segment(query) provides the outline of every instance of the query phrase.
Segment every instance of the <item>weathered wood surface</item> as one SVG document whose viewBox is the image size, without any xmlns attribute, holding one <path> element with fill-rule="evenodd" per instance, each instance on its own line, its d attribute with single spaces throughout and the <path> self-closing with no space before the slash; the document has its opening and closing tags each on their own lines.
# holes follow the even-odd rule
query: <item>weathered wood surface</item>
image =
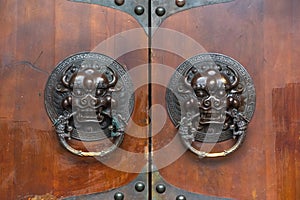
<svg viewBox="0 0 300 200">
<path fill-rule="evenodd" d="M 239 61 L 247 70 L 254 80 L 257 97 L 256 111 L 248 129 L 245 142 L 239 150 L 226 158 L 214 159 L 200 159 L 194 154 L 187 152 L 177 160 L 169 166 L 160 170 L 161 175 L 170 183 L 186 190 L 203 194 L 238 199 L 299 199 L 300 192 L 299 181 L 299 127 L 299 104 L 299 87 L 289 85 L 281 95 L 281 89 L 275 90 L 272 97 L 273 88 L 282 88 L 289 83 L 299 83 L 300 77 L 300 48 L 300 13 L 296 10 L 300 9 L 300 2 L 296 0 L 281 1 L 263 0 L 235 0 L 234 2 L 193 9 L 174 15 L 166 20 L 161 27 L 178 31 L 192 38 L 204 48 L 197 53 L 214 52 L 225 54 Z M 154 149 L 159 149 L 167 145 L 176 134 L 176 129 L 168 118 L 165 126 L 153 139 Z M 176 55 L 166 51 L 153 50 L 153 62 L 176 68 L 184 59 L 180 55 Z M 184 42 L 164 37 L 165 45 L 169 48 L 174 47 L 183 50 L 188 55 L 194 53 L 194 49 L 189 48 Z M 165 87 L 155 85 L 152 90 L 153 104 L 160 104 L 165 105 Z M 168 81 L 171 74 L 160 73 L 160 68 L 153 66 L 152 77 L 162 76 Z"/>
<path fill-rule="evenodd" d="M 300 15 L 298 11 L 300 2 L 296 0 L 279 1 L 267 0 L 235 0 L 234 2 L 192 9 L 172 16 L 160 26 L 178 31 L 192 38 L 204 48 L 197 53 L 210 52 L 223 53 L 239 61 L 247 70 L 254 80 L 257 96 L 257 104 L 255 113 L 249 127 L 245 143 L 238 151 L 226 158 L 199 160 L 193 153 L 187 152 L 172 164 L 160 170 L 161 175 L 171 184 L 186 190 L 203 194 L 240 199 L 300 199 L 299 172 L 299 105 L 300 53 Z M 93 50 L 98 44 L 117 33 L 139 27 L 139 25 L 131 16 L 109 8 L 69 2 L 64 0 L 46 1 L 29 0 L 25 1 L 0 0 L 0 18 L 0 90 L 0 199 L 25 199 L 35 195 L 52 194 L 57 197 L 99 192 L 124 185 L 134 179 L 137 175 L 111 169 L 93 158 L 79 158 L 70 154 L 59 145 L 52 126 L 44 108 L 44 86 L 50 73 L 58 62 L 73 53 Z M 153 63 L 161 63 L 174 69 L 184 60 L 184 56 L 192 54 L 192 49 L 186 44 L 166 36 L 162 45 L 186 50 L 185 55 L 176 55 L 169 52 L 153 49 L 152 56 Z M 148 88 L 145 86 L 136 91 L 136 104 L 133 120 L 142 127 L 148 125 Z M 148 50 L 138 50 L 119 57 L 118 61 L 130 69 L 148 62 Z M 168 118 L 166 123 L 161 131 L 153 137 L 153 149 L 159 149 L 166 145 L 176 134 L 176 130 Z M 121 148 L 131 151 L 144 153 L 148 140 L 127 136 Z M 153 84 L 152 89 L 152 103 L 165 105 L 165 87 Z M 165 79 L 167 83 L 171 74 L 161 73 L 160 66 L 152 64 L 152 79 Z M 146 129 L 133 127 L 130 132 L 147 136 Z M 147 38 L 144 33 L 134 39 L 147 45 Z M 145 80 L 149 76 L 146 71 L 133 79 Z M 153 127 L 160 124 L 152 118 Z M 111 52 L 118 46 L 107 47 Z"/>
<path fill-rule="evenodd" d="M 46 1 L 30 0 L 23 1 L 13 0 L 0 0 L 0 7 L 1 18 L 0 23 L 0 88 L 1 92 L 0 105 L 0 199 L 26 199 L 35 195 L 43 195 L 48 193 L 58 197 L 78 195 L 104 191 L 124 185 L 133 180 L 138 174 L 115 170 L 103 164 L 94 158 L 81 158 L 73 155 L 66 151 L 60 144 L 44 107 L 44 88 L 49 75 L 58 62 L 72 54 L 84 51 L 91 51 L 108 38 L 124 31 L 139 27 L 138 23 L 130 16 L 119 11 L 103 7 L 70 2 L 65 0 Z M 139 111 L 134 114 L 133 118 L 135 122 L 142 126 L 146 125 L 148 101 L 147 86 L 136 91 L 136 104 L 135 109 Z M 123 55 L 119 58 L 114 58 L 129 69 L 148 62 L 147 50 L 140 50 Z M 147 145 L 147 139 L 142 139 L 126 136 L 121 147 L 129 151 L 143 153 Z M 143 32 L 134 39 L 138 42 L 147 44 L 147 36 Z M 137 132 L 142 136 L 146 136 L 147 132 L 143 130 L 137 130 L 133 127 L 127 131 Z M 135 77 L 135 81 L 140 78 L 147 78 L 147 70 L 139 77 Z M 117 49 L 117 47 L 107 47 L 107 49 Z M 138 163 L 130 163 L 139 167 Z M 105 54 L 110 52 L 98 52 Z"/>
</svg>

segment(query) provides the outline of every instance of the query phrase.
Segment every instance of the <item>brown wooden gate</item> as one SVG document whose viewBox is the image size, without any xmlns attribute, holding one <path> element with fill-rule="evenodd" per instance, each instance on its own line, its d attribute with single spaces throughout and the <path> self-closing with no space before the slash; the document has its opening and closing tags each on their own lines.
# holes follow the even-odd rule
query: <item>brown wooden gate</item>
<svg viewBox="0 0 300 200">
<path fill-rule="evenodd" d="M 100 193 L 104 199 L 113 198 L 118 191 L 125 193 L 125 199 L 183 199 L 180 194 L 185 195 L 187 199 L 204 199 L 208 196 L 237 199 L 300 199 L 300 159 L 299 148 L 300 114 L 299 109 L 300 93 L 300 47 L 300 2 L 296 0 L 277 1 L 269 0 L 237 0 L 227 3 L 194 8 L 172 15 L 166 19 L 150 38 L 141 28 L 134 32 L 134 38 L 121 40 L 121 45 L 137 44 L 137 48 L 113 58 L 130 71 L 134 71 L 132 78 L 133 84 L 150 83 L 136 88 L 134 109 L 132 118 L 135 125 L 129 125 L 123 142 L 120 147 L 127 151 L 144 155 L 144 159 L 134 162 L 126 162 L 126 158 L 121 158 L 112 153 L 111 161 L 119 166 L 132 167 L 137 171 L 123 171 L 104 164 L 95 158 L 79 157 L 68 152 L 59 144 L 55 131 L 44 107 L 44 90 L 48 77 L 59 62 L 70 55 L 85 51 L 97 51 L 97 47 L 109 38 L 115 41 L 114 45 L 105 47 L 107 55 L 118 55 L 119 46 L 117 34 L 131 31 L 141 27 L 134 17 L 118 10 L 96 5 L 77 3 L 64 0 L 47 1 L 35 0 L 0 0 L 0 18 L 0 79 L 1 83 L 0 108 L 0 199 L 28 199 L 45 195 L 60 198 L 79 196 L 83 199 L 99 199 L 100 196 L 81 196 Z M 197 53 L 215 52 L 224 54 L 233 58 L 242 64 L 252 77 L 256 90 L 256 108 L 253 118 L 249 124 L 245 141 L 241 147 L 234 153 L 222 158 L 200 158 L 188 150 L 170 163 L 162 163 L 164 158 L 168 158 L 182 150 L 182 143 L 178 142 L 170 151 L 162 151 L 166 156 L 158 153 L 176 137 L 177 130 L 169 118 L 167 112 L 160 107 L 149 111 L 149 107 L 159 104 L 166 109 L 166 87 L 172 75 L 167 69 L 175 69 L 195 52 L 187 42 L 170 37 L 174 34 L 180 33 L 203 47 Z M 145 187 L 141 193 L 135 188 L 123 190 L 118 188 L 136 184 L 136 180 L 143 180 Z M 168 187 L 161 193 L 157 186 L 161 183 Z M 218 143 L 215 149 L 221 149 L 228 144 Z M 147 163 L 157 167 L 158 171 L 154 172 Z M 165 116 L 166 122 L 161 126 L 161 116 Z M 186 191 L 200 195 L 194 196 Z M 149 172 L 140 175 L 143 170 Z M 176 54 L 176 49 L 183 54 Z M 154 0 L 152 6 L 157 6 Z M 107 192 L 112 190 L 112 196 Z"/>
</svg>

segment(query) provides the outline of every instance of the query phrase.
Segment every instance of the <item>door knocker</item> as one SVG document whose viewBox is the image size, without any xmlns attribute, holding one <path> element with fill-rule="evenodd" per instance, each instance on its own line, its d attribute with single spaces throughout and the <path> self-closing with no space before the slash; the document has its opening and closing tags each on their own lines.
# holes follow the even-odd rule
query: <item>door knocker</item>
<svg viewBox="0 0 300 200">
<path fill-rule="evenodd" d="M 170 80 L 166 96 L 167 107 L 168 113 L 174 125 L 179 129 L 179 133 L 184 144 L 187 148 L 200 157 L 216 157 L 225 156 L 233 152 L 239 148 L 245 138 L 247 127 L 254 113 L 255 107 L 255 90 L 253 82 L 250 76 L 243 66 L 232 58 L 224 55 L 211 53 L 200 54 L 189 59 L 180 65 Z M 210 143 L 215 143 L 225 141 L 231 139 L 237 140 L 232 147 L 221 152 L 207 152 L 195 147 L 193 142 Z"/>
<path fill-rule="evenodd" d="M 123 142 L 125 128 L 128 121 L 133 110 L 134 102 L 134 97 L 133 86 L 130 78 L 125 69 L 117 62 L 111 58 L 102 54 L 90 52 L 84 52 L 70 56 L 58 64 L 50 76 L 45 88 L 45 107 L 61 143 L 66 149 L 74 154 L 81 156 L 104 156 L 115 150 Z M 110 146 L 98 151 L 90 151 L 78 150 L 72 147 L 67 141 L 72 139 L 84 142 L 92 142 L 107 139 L 111 140 Z"/>
</svg>

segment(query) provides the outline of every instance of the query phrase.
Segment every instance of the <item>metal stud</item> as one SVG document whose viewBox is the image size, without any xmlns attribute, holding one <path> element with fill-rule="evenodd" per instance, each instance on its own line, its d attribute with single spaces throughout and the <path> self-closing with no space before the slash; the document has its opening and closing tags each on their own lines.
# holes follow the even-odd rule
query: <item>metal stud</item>
<svg viewBox="0 0 300 200">
<path fill-rule="evenodd" d="M 144 12 L 144 7 L 140 5 L 136 6 L 134 10 L 137 15 L 142 15 Z"/>
<path fill-rule="evenodd" d="M 159 16 L 163 16 L 164 15 L 166 11 L 165 8 L 161 7 L 157 7 L 155 12 L 157 12 L 155 13 Z"/>
<path fill-rule="evenodd" d="M 176 200 L 186 200 L 186 197 L 183 195 L 178 195 L 176 198 Z"/>
<path fill-rule="evenodd" d="M 185 5 L 186 1 L 184 0 L 176 0 L 176 5 L 179 7 L 183 7 Z"/>
<path fill-rule="evenodd" d="M 158 184 L 156 187 L 156 191 L 161 194 L 165 192 L 166 190 L 166 188 L 164 184 Z"/>
<path fill-rule="evenodd" d="M 116 200 L 124 200 L 124 194 L 120 192 L 116 192 L 118 193 L 115 193 L 114 198 Z"/>
<path fill-rule="evenodd" d="M 135 187 L 136 191 L 141 192 L 145 189 L 145 184 L 142 182 L 137 182 L 135 185 Z"/>
<path fill-rule="evenodd" d="M 126 0 L 115 0 L 115 4 L 119 6 L 123 5 L 125 1 Z"/>
</svg>

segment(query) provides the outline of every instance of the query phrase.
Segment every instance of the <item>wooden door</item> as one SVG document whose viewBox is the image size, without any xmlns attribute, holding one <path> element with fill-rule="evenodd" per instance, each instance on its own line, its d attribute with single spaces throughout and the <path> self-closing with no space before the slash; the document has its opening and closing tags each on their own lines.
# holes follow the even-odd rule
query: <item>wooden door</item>
<svg viewBox="0 0 300 200">
<path fill-rule="evenodd" d="M 100 44 L 106 50 L 97 51 L 115 59 L 128 70 L 132 69 L 142 64 L 148 63 L 147 37 L 144 32 L 136 33 L 134 40 L 141 45 L 146 45 L 146 48 L 140 50 L 134 49 L 115 57 L 119 38 L 113 36 L 119 33 L 138 28 L 139 24 L 131 16 L 119 11 L 109 8 L 86 4 L 81 4 L 63 0 L 39 1 L 41 0 L 12 1 L 0 0 L 1 19 L 0 44 L 1 65 L 0 70 L 2 94 L 0 100 L 0 139 L 1 159 L 0 170 L 0 199 L 45 199 L 67 197 L 100 192 L 120 187 L 135 179 L 145 164 L 145 160 L 130 164 L 136 171 L 131 172 L 106 165 L 95 158 L 83 158 L 70 153 L 60 145 L 53 126 L 47 115 L 44 104 L 44 91 L 47 80 L 56 65 L 67 57 L 79 52 L 90 51 L 96 52 Z M 132 117 L 133 121 L 140 126 L 132 126 L 128 128 L 127 133 L 138 133 L 140 137 L 126 136 L 120 148 L 130 152 L 144 154 L 147 150 L 146 129 L 136 127 L 142 127 L 147 124 L 148 90 L 146 85 L 135 90 L 135 111 Z M 132 81 L 147 80 L 147 71 L 141 71 Z M 111 158 L 107 160 L 114 161 L 121 166 L 129 162 L 116 158 Z M 113 42 L 106 42 L 109 38 L 116 43 L 111 46 Z M 126 45 L 123 40 L 121 45 Z"/>
<path fill-rule="evenodd" d="M 116 191 L 122 191 L 121 187 L 132 186 L 141 175 L 146 187 L 142 193 L 130 191 L 124 198 L 149 199 L 184 199 L 181 195 L 186 195 L 186 199 L 215 199 L 219 198 L 246 199 L 300 199 L 299 172 L 299 111 L 298 106 L 300 90 L 299 82 L 300 76 L 299 64 L 300 26 L 299 2 L 295 0 L 276 2 L 269 0 L 237 0 L 227 3 L 195 8 L 175 14 L 166 19 L 150 38 L 146 35 L 133 17 L 120 11 L 96 5 L 82 4 L 63 0 L 47 1 L 28 0 L 24 1 L 10 0 L 0 0 L 0 46 L 1 63 L 0 70 L 1 84 L 0 113 L 0 163 L 0 199 L 50 199 L 78 196 L 78 199 L 113 199 Z M 128 127 L 121 149 L 143 155 L 143 159 L 131 160 L 114 153 L 106 159 L 115 165 L 106 165 L 95 158 L 79 157 L 68 152 L 60 145 L 54 129 L 44 107 L 44 90 L 47 79 L 58 63 L 70 55 L 85 51 L 92 51 L 105 54 L 115 59 L 129 71 L 135 88 L 135 104 L 131 122 Z M 237 151 L 225 157 L 219 158 L 201 158 L 186 149 L 177 134 L 178 130 L 171 121 L 167 113 L 165 96 L 169 81 L 175 70 L 183 61 L 197 54 L 208 52 L 222 53 L 233 58 L 242 64 L 252 77 L 256 90 L 256 107 L 254 115 L 248 127 L 245 141 Z M 138 48 L 120 53 L 119 49 L 133 44 Z M 229 141 L 225 144 L 216 144 L 215 148 L 220 150 L 233 141 Z M 81 196 L 96 193 L 101 196 Z M 167 186 L 165 190 L 160 190 L 158 186 Z M 143 170 L 149 172 L 138 175 Z"/>
<path fill-rule="evenodd" d="M 300 102 L 299 90 L 300 67 L 299 52 L 300 14 L 296 11 L 300 6 L 299 1 L 293 0 L 284 1 L 260 0 L 236 0 L 228 3 L 196 8 L 176 14 L 166 19 L 160 27 L 177 31 L 193 39 L 204 48 L 197 53 L 214 52 L 224 54 L 233 58 L 244 66 L 253 79 L 256 90 L 256 107 L 254 116 L 248 127 L 246 139 L 241 148 L 232 154 L 221 158 L 207 158 L 199 159 L 198 156 L 189 151 L 186 152 L 171 164 L 159 170 L 160 175 L 169 183 L 184 190 L 216 197 L 239 199 L 300 199 L 299 172 L 299 110 L 296 105 Z M 167 50 L 153 50 L 152 58 L 153 62 L 152 77 L 169 80 L 173 73 L 161 73 L 161 66 L 168 66 L 175 69 L 188 57 L 194 56 L 195 50 L 188 45 L 187 40 L 183 41 L 177 40 L 161 33 L 160 39 L 153 37 L 159 41 L 165 41 L 164 46 Z M 153 133 L 153 147 L 155 151 L 168 146 L 176 136 L 177 130 L 168 117 L 166 123 L 158 133 Z M 166 88 L 161 85 L 157 84 L 152 86 L 152 103 L 166 105 L 165 96 Z M 169 49 L 182 49 L 183 54 L 177 55 Z M 175 154 L 182 149 L 178 147 L 169 152 Z M 158 156 L 153 158 L 156 165 L 155 160 L 159 163 L 162 159 Z M 222 149 L 224 144 L 216 144 L 216 148 Z M 152 192 L 153 196 L 158 195 L 154 188 Z M 180 194 L 174 194 L 173 198 Z"/>
</svg>

